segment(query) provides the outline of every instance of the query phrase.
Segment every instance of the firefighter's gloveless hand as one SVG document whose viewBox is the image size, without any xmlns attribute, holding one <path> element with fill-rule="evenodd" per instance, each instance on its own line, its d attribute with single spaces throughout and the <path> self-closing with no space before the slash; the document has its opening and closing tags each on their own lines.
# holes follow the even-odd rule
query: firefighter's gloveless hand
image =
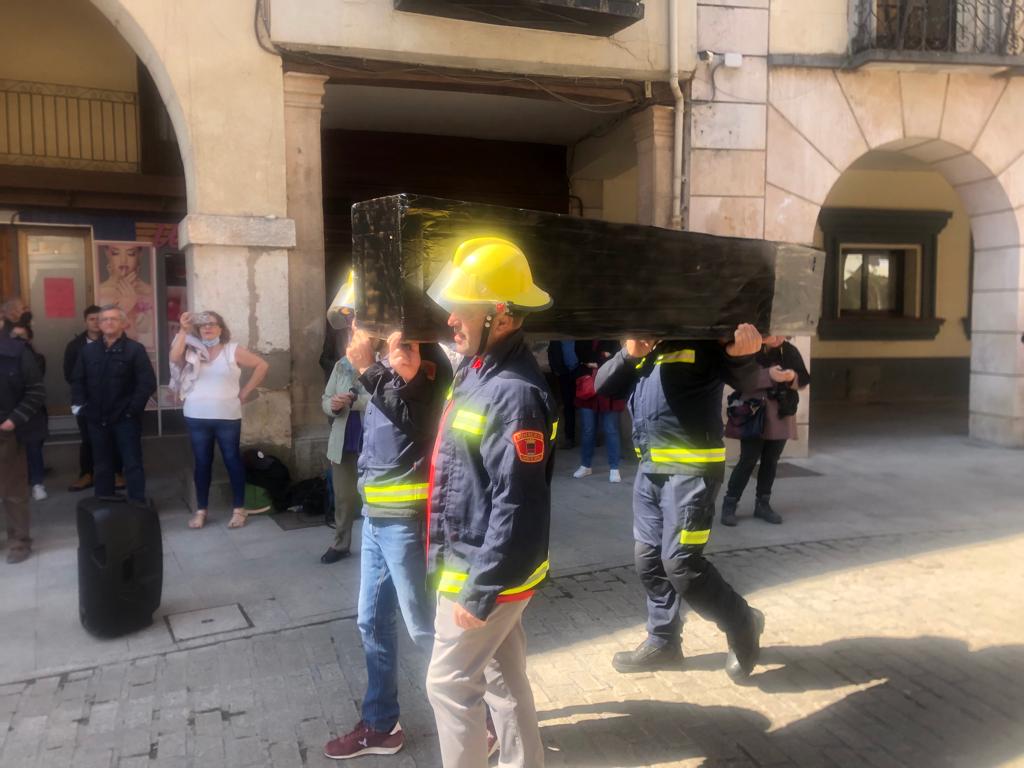
<svg viewBox="0 0 1024 768">
<path fill-rule="evenodd" d="M 356 329 L 352 334 L 350 341 L 346 349 L 346 357 L 360 375 L 373 364 L 375 358 L 372 338 L 364 331 Z"/>
<path fill-rule="evenodd" d="M 763 342 L 760 334 L 754 325 L 745 323 L 738 326 L 734 334 L 734 340 L 726 346 L 726 351 L 730 356 L 737 357 L 747 356 L 757 353 L 761 348 Z"/>
<path fill-rule="evenodd" d="M 421 366 L 421 357 L 418 342 L 409 342 L 404 340 L 400 332 L 395 332 L 388 337 L 389 361 L 393 370 L 400 375 L 405 382 L 410 382 L 417 374 Z"/>
<path fill-rule="evenodd" d="M 633 358 L 642 358 L 651 352 L 656 342 L 653 340 L 627 339 L 625 345 L 627 355 Z"/>
<path fill-rule="evenodd" d="M 478 618 L 460 604 L 456 604 L 454 607 L 453 617 L 456 625 L 463 629 L 469 630 L 479 628 L 485 626 L 485 621 Z"/>
</svg>

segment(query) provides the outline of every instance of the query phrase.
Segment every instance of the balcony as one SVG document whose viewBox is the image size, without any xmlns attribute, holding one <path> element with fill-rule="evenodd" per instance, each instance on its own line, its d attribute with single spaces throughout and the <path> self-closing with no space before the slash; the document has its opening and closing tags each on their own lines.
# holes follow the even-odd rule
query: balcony
<svg viewBox="0 0 1024 768">
<path fill-rule="evenodd" d="M 1007 57 L 1024 57 L 1024 0 L 853 0 L 852 54 L 883 54 L 883 58 L 919 61 L 988 64 L 1008 64 Z"/>
<path fill-rule="evenodd" d="M 568 33 L 607 37 L 644 18 L 644 4 L 637 0 L 394 0 L 394 8 L 397 10 L 476 22 Z"/>
</svg>

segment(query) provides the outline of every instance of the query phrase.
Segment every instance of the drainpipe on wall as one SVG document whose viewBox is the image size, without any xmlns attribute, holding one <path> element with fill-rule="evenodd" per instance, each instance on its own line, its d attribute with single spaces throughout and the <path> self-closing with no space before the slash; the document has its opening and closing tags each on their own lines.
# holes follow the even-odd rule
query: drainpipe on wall
<svg viewBox="0 0 1024 768">
<path fill-rule="evenodd" d="M 678 73 L 679 65 L 679 0 L 669 0 L 669 55 L 670 61 L 668 83 L 673 94 L 675 102 L 674 113 L 672 192 L 672 201 L 670 215 L 670 226 L 674 229 L 681 229 L 682 216 L 683 150 L 684 108 L 684 95 L 679 83 Z"/>
</svg>

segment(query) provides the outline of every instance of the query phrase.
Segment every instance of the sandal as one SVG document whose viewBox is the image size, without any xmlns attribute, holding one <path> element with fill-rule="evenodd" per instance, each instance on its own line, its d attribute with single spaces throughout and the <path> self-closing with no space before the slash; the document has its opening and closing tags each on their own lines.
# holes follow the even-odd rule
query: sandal
<svg viewBox="0 0 1024 768">
<path fill-rule="evenodd" d="M 248 515 L 247 511 L 243 509 L 234 509 L 227 527 L 231 529 L 235 529 L 243 527 L 246 523 Z"/>
<path fill-rule="evenodd" d="M 200 529 L 204 527 L 206 519 L 207 511 L 205 510 L 197 510 L 188 522 L 188 527 L 191 529 Z"/>
</svg>

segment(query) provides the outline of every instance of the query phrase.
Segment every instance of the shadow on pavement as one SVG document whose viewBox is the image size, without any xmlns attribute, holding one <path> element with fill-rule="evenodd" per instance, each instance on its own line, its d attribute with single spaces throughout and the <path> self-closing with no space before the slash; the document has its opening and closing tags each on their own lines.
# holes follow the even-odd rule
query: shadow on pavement
<svg viewBox="0 0 1024 768">
<path fill-rule="evenodd" d="M 766 648 L 761 662 L 766 665 L 781 665 L 750 678 L 751 697 L 779 710 L 778 723 L 772 723 L 760 713 L 740 707 L 703 707 L 695 704 L 653 700 L 633 700 L 587 704 L 540 712 L 543 737 L 549 749 L 549 765 L 601 767 L 655 765 L 665 762 L 704 758 L 703 766 L 734 765 L 857 765 L 983 768 L 1004 764 L 1024 755 L 1024 645 L 995 646 L 972 652 L 964 642 L 934 637 L 904 639 L 864 638 L 836 641 L 819 646 Z M 794 716 L 793 706 L 778 703 L 778 694 L 829 690 L 855 686 L 851 693 L 811 714 Z M 571 722 L 544 726 L 545 721 L 567 719 Z M 586 754 L 585 763 L 573 758 Z"/>
</svg>

